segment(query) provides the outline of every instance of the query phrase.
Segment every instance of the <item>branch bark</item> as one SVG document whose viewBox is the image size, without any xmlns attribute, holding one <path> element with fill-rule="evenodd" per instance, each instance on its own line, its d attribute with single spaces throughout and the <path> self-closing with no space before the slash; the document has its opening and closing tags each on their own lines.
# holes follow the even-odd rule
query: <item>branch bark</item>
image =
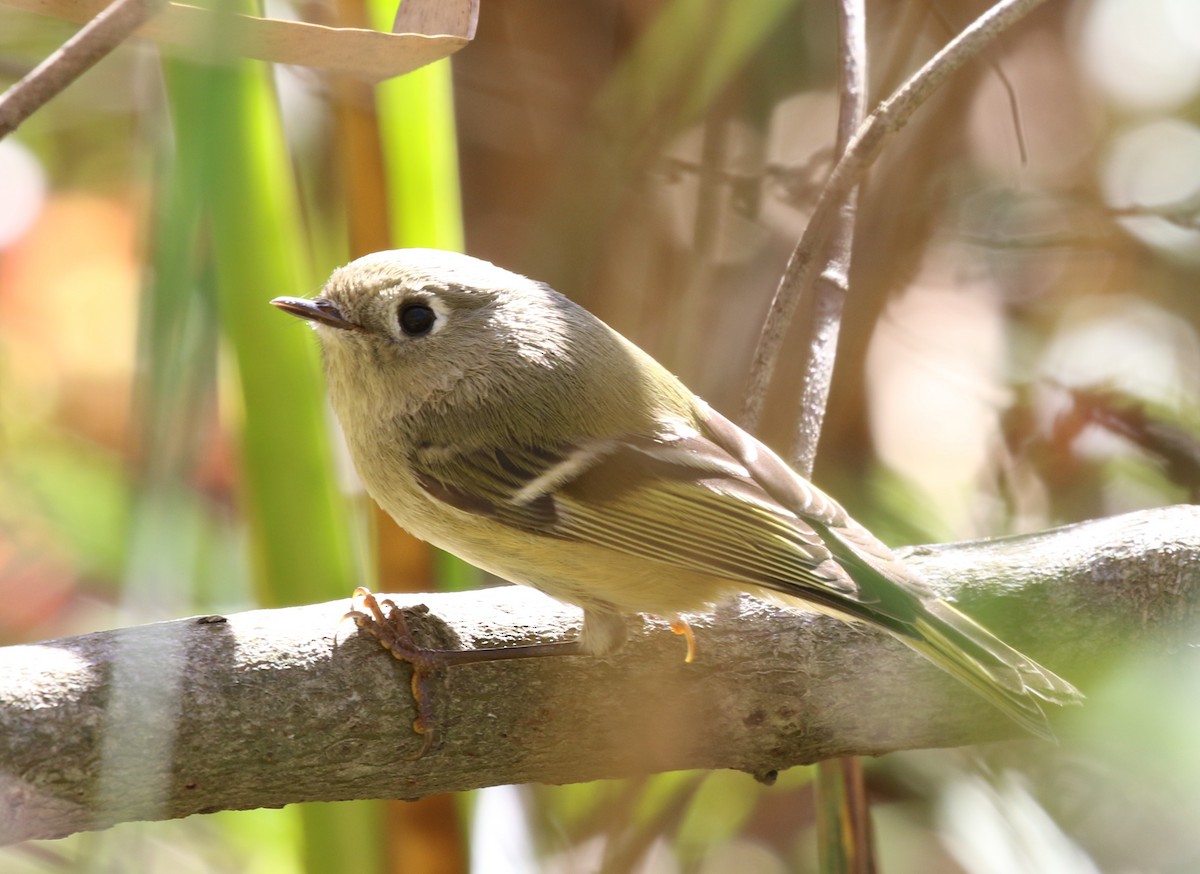
<svg viewBox="0 0 1200 874">
<path fill-rule="evenodd" d="M 796 289 L 798 297 L 811 299 L 804 375 L 801 385 L 795 437 L 789 459 L 792 467 L 808 478 L 812 477 L 831 386 L 843 312 L 849 291 L 849 275 L 855 230 L 858 190 L 855 186 L 847 193 L 845 201 L 833 218 L 826 265 L 819 277 L 813 275 L 814 287 Z M 839 39 L 839 111 L 834 155 L 842 155 L 866 116 L 868 86 L 865 0 L 843 0 L 838 5 Z M 758 421 L 746 421 L 747 425 L 757 429 Z"/>
<path fill-rule="evenodd" d="M 318 800 L 409 798 L 505 783 L 582 781 L 681 768 L 736 768 L 766 779 L 779 769 L 833 757 L 1014 738 L 1019 731 L 980 699 L 900 644 L 880 634 L 745 598 L 692 622 L 700 647 L 697 663 L 684 665 L 682 645 L 661 623 L 635 619 L 628 647 L 611 659 L 570 658 L 501 662 L 450 669 L 433 679 L 434 706 L 440 730 L 432 752 L 418 761 L 406 761 L 422 744 L 410 729 L 414 713 L 407 668 L 339 620 L 349 601 L 172 621 L 0 649 L 0 842 L 55 837 L 123 822 Z M 1025 536 L 915 549 L 908 558 L 921 573 L 1006 639 L 1087 689 L 1089 678 L 1134 646 L 1169 652 L 1191 636 L 1200 606 L 1200 507 L 1178 505 Z M 569 639 L 578 627 L 578 613 L 529 590 L 507 587 L 479 592 L 420 596 L 431 612 L 413 622 L 434 648 Z M 1087 707 L 1061 715 L 1059 726 L 1087 717 Z"/>
<path fill-rule="evenodd" d="M 0 96 L 0 140 L 11 133 L 34 112 L 110 53 L 141 25 L 160 10 L 166 0 L 115 0 L 49 57 Z"/>
</svg>

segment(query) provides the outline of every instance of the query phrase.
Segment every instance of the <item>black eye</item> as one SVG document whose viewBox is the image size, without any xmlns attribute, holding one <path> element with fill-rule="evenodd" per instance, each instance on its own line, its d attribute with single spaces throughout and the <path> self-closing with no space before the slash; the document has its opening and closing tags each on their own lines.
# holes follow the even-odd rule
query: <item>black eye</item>
<svg viewBox="0 0 1200 874">
<path fill-rule="evenodd" d="M 399 325 L 404 334 L 408 336 L 419 336 L 428 333 L 436 322 L 437 316 L 433 308 L 424 303 L 414 302 L 403 305 L 399 310 L 398 319 Z"/>
</svg>

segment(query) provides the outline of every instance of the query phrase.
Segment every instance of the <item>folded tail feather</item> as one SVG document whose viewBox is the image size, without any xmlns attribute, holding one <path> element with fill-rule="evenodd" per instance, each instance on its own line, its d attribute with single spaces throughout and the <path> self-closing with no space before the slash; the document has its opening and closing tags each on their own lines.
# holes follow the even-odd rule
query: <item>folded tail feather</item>
<svg viewBox="0 0 1200 874">
<path fill-rule="evenodd" d="M 1061 705 L 1082 703 L 1083 696 L 1072 684 L 1000 640 L 991 632 L 935 595 L 894 557 L 886 563 L 896 569 L 891 573 L 877 566 L 885 560 L 868 558 L 850 539 L 859 533 L 817 526 L 834 559 L 860 588 L 857 596 L 820 597 L 822 605 L 884 629 L 980 695 L 1032 734 L 1050 740 L 1055 739 L 1039 700 Z"/>
<path fill-rule="evenodd" d="M 1082 696 L 1070 683 L 1001 641 L 976 622 L 943 601 L 922 602 L 923 612 L 912 623 L 914 634 L 900 639 L 976 692 L 1030 732 L 1050 741 L 1054 737 L 1038 699 L 1061 705 L 1081 702 Z"/>
</svg>

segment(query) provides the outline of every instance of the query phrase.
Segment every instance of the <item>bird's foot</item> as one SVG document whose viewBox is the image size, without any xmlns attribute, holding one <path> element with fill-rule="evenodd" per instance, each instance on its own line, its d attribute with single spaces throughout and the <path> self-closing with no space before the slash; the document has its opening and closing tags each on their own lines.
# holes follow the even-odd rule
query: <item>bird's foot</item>
<svg viewBox="0 0 1200 874">
<path fill-rule="evenodd" d="M 353 620 L 358 629 L 372 636 L 395 658 L 412 666 L 411 690 L 418 713 L 412 725 L 414 732 L 423 738 L 423 744 L 416 754 L 405 758 L 413 762 L 426 755 L 432 746 L 435 726 L 428 683 L 430 673 L 448 663 L 441 652 L 422 649 L 414 640 L 403 610 L 391 599 L 378 599 L 369 589 L 360 586 L 353 591 L 351 609 L 341 618 Z"/>
</svg>

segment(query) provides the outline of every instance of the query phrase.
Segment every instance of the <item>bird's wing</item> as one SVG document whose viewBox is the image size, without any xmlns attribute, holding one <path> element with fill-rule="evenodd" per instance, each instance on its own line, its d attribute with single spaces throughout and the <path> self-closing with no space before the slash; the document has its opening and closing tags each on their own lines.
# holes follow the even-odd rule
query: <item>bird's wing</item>
<svg viewBox="0 0 1200 874">
<path fill-rule="evenodd" d="M 1053 736 L 1035 698 L 1060 703 L 1076 703 L 1082 696 L 1071 684 L 1014 649 L 944 601 L 833 501 L 798 475 L 765 446 L 715 412 L 701 406 L 698 428 L 679 423 L 652 436 L 636 436 L 549 448 L 513 445 L 474 448 L 471 452 L 427 445 L 413 458 L 420 484 L 436 499 L 535 534 L 586 542 L 654 561 L 783 593 L 845 618 L 865 621 L 887 630 L 976 691 L 1030 731 L 1044 737 Z"/>
<path fill-rule="evenodd" d="M 775 590 L 839 612 L 885 622 L 893 607 L 904 620 L 911 618 L 911 605 L 886 603 L 900 593 L 870 590 L 847 574 L 830 548 L 830 530 L 852 524 L 839 506 L 797 475 L 763 445 L 713 411 L 701 407 L 704 418 L 696 428 L 682 422 L 664 423 L 658 433 L 552 447 L 523 445 L 485 446 L 463 451 L 444 446 L 425 445 L 413 458 L 418 481 L 429 495 L 466 512 L 480 514 L 531 533 L 585 542 L 692 571 Z M 833 536 L 833 550 L 855 548 Z M 885 549 L 864 532 L 870 551 Z"/>
</svg>

